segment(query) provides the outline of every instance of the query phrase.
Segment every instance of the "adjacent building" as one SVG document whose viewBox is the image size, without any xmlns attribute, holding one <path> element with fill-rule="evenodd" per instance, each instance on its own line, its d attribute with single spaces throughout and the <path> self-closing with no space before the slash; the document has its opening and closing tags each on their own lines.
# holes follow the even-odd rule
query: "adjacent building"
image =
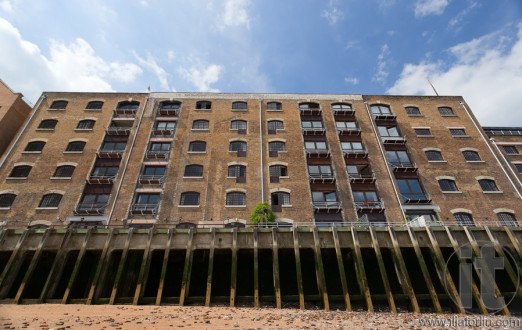
<svg viewBox="0 0 522 330">
<path fill-rule="evenodd" d="M 520 174 L 520 158 L 498 146 L 521 146 L 520 131 L 503 145 L 494 133 L 494 141 L 490 141 L 462 97 L 430 96 L 387 96 L 348 94 L 246 94 L 204 93 L 86 93 L 44 92 L 37 102 L 34 115 L 0 168 L 0 219 L 14 226 L 87 225 L 110 225 L 144 227 L 155 225 L 196 226 L 243 226 L 249 223 L 250 214 L 257 204 L 267 201 L 275 213 L 280 226 L 314 222 L 318 225 L 349 223 L 362 225 L 409 222 L 413 225 L 456 225 L 465 226 L 487 224 L 517 225 L 522 213 Z"/>
</svg>

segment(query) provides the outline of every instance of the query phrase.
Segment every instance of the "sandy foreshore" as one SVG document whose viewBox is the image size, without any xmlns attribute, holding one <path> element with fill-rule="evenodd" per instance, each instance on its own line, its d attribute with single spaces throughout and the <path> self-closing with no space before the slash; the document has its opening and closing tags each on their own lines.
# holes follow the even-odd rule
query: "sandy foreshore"
<svg viewBox="0 0 522 330">
<path fill-rule="evenodd" d="M 93 305 L 72 305 L 42 304 L 40 305 L 0 305 L 0 329 L 167 329 L 171 328 L 212 329 L 256 328 L 261 329 L 313 329 L 317 328 L 328 329 L 395 329 L 440 328 L 445 326 L 441 323 L 423 326 L 423 322 L 444 322 L 452 328 L 458 328 L 456 322 L 468 322 L 468 327 L 462 323 L 460 328 L 478 328 L 473 325 L 486 329 L 498 322 L 502 328 L 520 329 L 522 325 L 520 318 L 509 318 L 498 316 L 457 316 L 453 314 L 426 314 L 416 315 L 409 313 L 377 313 L 333 311 L 264 308 L 260 309 L 249 308 L 207 307 L 195 306 L 189 307 L 167 306 Z M 455 326 L 451 327 L 452 320 Z"/>
</svg>

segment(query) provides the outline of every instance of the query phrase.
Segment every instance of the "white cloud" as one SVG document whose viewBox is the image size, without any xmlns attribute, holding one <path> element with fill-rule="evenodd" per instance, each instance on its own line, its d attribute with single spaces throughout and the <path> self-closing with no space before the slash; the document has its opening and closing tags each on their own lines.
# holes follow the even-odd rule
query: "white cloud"
<svg viewBox="0 0 522 330">
<path fill-rule="evenodd" d="M 448 50 L 456 59 L 455 63 L 448 67 L 442 61 L 430 62 L 424 61 L 418 64 L 406 64 L 399 78 L 387 92 L 391 94 L 404 94 L 433 95 L 433 92 L 426 79 L 430 78 L 440 95 L 460 95 L 464 97 L 479 120 L 484 125 L 499 125 L 522 126 L 522 94 L 520 90 L 522 83 L 522 22 L 518 27 L 518 33 L 516 42 L 508 46 L 506 45 L 509 38 L 506 31 L 500 31 L 452 47 Z"/>
<path fill-rule="evenodd" d="M 321 16 L 322 17 L 326 18 L 331 25 L 335 24 L 337 21 L 344 18 L 344 14 L 342 10 L 339 9 L 336 5 L 338 1 L 339 0 L 330 0 L 328 4 L 328 9 L 322 11 Z"/>
<path fill-rule="evenodd" d="M 169 50 L 167 53 L 167 58 L 169 63 L 171 63 L 176 57 L 175 52 L 173 50 Z"/>
<path fill-rule="evenodd" d="M 356 77 L 345 77 L 344 80 L 345 82 L 353 85 L 357 85 L 359 83 L 359 79 Z"/>
<path fill-rule="evenodd" d="M 145 59 L 141 58 L 136 52 L 132 52 L 138 61 L 140 65 L 147 68 L 153 72 L 156 76 L 160 83 L 161 88 L 165 90 L 170 91 L 170 89 L 167 77 L 167 72 L 161 67 L 157 63 L 156 59 L 147 51 L 147 58 Z"/>
<path fill-rule="evenodd" d="M 210 87 L 211 84 L 216 83 L 219 79 L 220 75 L 224 68 L 221 66 L 216 64 L 204 65 L 199 63 L 190 66 L 189 68 L 181 67 L 178 70 L 180 76 L 191 83 L 197 88 L 199 92 L 219 92 L 219 90 Z"/>
<path fill-rule="evenodd" d="M 415 4 L 415 17 L 421 17 L 429 15 L 438 15 L 442 14 L 449 3 L 449 0 L 418 0 Z"/>
<path fill-rule="evenodd" d="M 13 12 L 13 7 L 10 1 L 8 0 L 3 0 L 1 1 L 0 2 L 0 9 L 1 9 L 6 12 L 10 12 L 9 13 Z"/>
<path fill-rule="evenodd" d="M 218 27 L 222 30 L 227 27 L 234 27 L 245 26 L 249 29 L 250 23 L 250 18 L 248 13 L 247 8 L 250 4 L 250 0 L 226 0 L 224 6 L 224 13 L 218 17 Z"/>
<path fill-rule="evenodd" d="M 144 0 L 140 0 L 140 4 L 145 7 L 148 7 L 149 5 L 148 1 Z"/>
<path fill-rule="evenodd" d="M 372 77 L 372 81 L 379 83 L 382 85 L 384 85 L 389 74 L 386 70 L 387 63 L 386 60 L 386 56 L 390 54 L 389 48 L 387 44 L 385 44 L 381 47 L 381 51 L 377 58 L 377 71 Z"/>
<path fill-rule="evenodd" d="M 51 40 L 49 49 L 50 57 L 44 56 L 38 46 L 28 41 L 24 40 L 17 29 L 5 19 L 0 18 L 0 43 L 2 47 L 0 54 L 0 72 L 2 72 L 2 79 L 15 90 L 20 91 L 31 101 L 35 101 L 44 90 L 77 91 L 114 91 L 109 80 L 114 79 L 125 82 L 133 81 L 142 71 L 137 65 L 130 63 L 108 62 L 96 55 L 93 49 L 85 40 L 78 38 L 73 42 L 67 45 Z"/>
<path fill-rule="evenodd" d="M 475 1 L 470 1 L 468 6 L 454 17 L 448 22 L 449 27 L 454 28 L 460 29 L 461 28 L 457 25 L 460 25 L 466 15 L 468 15 L 474 8 L 482 6 L 477 2 Z"/>
</svg>

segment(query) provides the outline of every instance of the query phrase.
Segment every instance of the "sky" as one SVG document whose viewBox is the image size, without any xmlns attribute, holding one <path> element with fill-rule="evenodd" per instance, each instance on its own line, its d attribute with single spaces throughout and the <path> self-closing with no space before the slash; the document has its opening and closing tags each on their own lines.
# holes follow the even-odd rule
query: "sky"
<svg viewBox="0 0 522 330">
<path fill-rule="evenodd" d="M 0 0 L 0 78 L 15 91 L 22 93 L 34 104 L 43 91 L 114 92 L 146 92 L 149 88 L 155 92 L 316 93 L 386 95 L 435 95 L 428 78 L 440 95 L 459 95 L 464 97 L 483 126 L 522 126 L 522 0 L 184 0 Z"/>
</svg>

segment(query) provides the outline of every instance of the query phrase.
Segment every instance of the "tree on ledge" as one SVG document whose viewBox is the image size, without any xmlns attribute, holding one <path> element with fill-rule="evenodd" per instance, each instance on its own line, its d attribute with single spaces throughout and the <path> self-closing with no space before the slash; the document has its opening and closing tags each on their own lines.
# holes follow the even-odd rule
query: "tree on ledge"
<svg viewBox="0 0 522 330">
<path fill-rule="evenodd" d="M 259 203 L 255 208 L 251 214 L 250 219 L 251 223 L 254 224 L 259 224 L 261 219 L 262 219 L 263 223 L 274 223 L 275 221 L 275 216 L 269 204 L 265 203 Z"/>
</svg>

